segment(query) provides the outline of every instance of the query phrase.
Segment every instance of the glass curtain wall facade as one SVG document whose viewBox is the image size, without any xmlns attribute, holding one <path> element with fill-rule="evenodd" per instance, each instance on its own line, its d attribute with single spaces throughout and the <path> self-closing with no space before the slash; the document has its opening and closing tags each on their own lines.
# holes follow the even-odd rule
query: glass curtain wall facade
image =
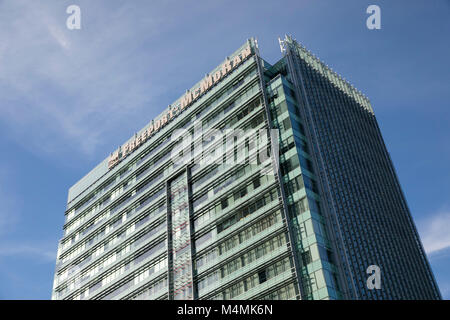
<svg viewBox="0 0 450 320">
<path fill-rule="evenodd" d="M 189 91 L 189 101 L 185 94 L 132 138 L 133 152 L 126 151 L 129 145 L 106 159 L 69 190 L 63 237 L 59 243 L 52 299 L 344 299 L 441 298 L 380 134 L 369 101 L 335 75 L 323 75 L 323 65 L 292 39 L 287 37 L 283 43 L 285 56 L 273 66 L 260 58 L 256 40 L 250 39 L 221 65 L 212 71 L 209 86 L 201 81 Z M 250 149 L 251 138 L 242 138 L 243 155 L 233 148 L 229 156 L 242 160 L 230 165 L 225 160 L 205 164 L 194 161 L 198 155 L 192 145 L 201 145 L 201 155 L 216 155 L 215 151 L 226 139 L 208 139 L 196 133 L 199 128 L 205 132 L 212 129 L 221 131 L 276 130 L 277 136 L 269 135 L 270 156 L 262 159 Z M 182 164 L 174 160 L 174 150 L 179 144 L 172 136 L 177 129 L 185 129 L 193 139 L 188 151 L 194 158 Z M 380 266 L 382 273 L 382 289 L 368 291 L 366 267 L 374 264 Z"/>
<path fill-rule="evenodd" d="M 338 273 L 330 279 L 333 286 L 338 285 L 342 294 L 349 299 L 440 299 L 441 296 L 404 197 L 390 157 L 385 145 L 369 100 L 351 85 L 330 69 L 309 51 L 289 36 L 280 42 L 284 53 L 283 66 L 291 88 L 287 89 L 295 97 L 300 117 L 300 132 L 306 136 L 308 155 L 302 162 L 299 151 L 301 171 L 312 172 L 310 183 L 305 181 L 306 189 L 312 190 L 317 202 L 316 211 L 325 221 L 326 228 L 314 224 L 315 234 L 321 234 L 323 229 L 330 237 L 324 241 L 330 244 L 323 253 L 323 259 L 338 267 Z M 367 268 L 373 265 L 379 267 L 381 272 L 381 288 L 370 290 L 367 285 Z"/>
</svg>

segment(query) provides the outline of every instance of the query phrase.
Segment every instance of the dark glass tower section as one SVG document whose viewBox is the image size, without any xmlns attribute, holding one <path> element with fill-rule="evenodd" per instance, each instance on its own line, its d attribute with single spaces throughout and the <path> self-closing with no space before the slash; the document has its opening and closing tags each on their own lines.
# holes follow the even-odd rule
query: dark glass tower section
<svg viewBox="0 0 450 320">
<path fill-rule="evenodd" d="M 352 299 L 441 299 L 440 294 L 403 194 L 390 157 L 382 138 L 375 116 L 368 99 L 320 61 L 292 38 L 287 37 L 280 43 L 285 55 L 281 61 L 267 69 L 268 79 L 280 76 L 286 84 L 276 92 L 268 92 L 269 100 L 279 96 L 280 92 L 290 95 L 288 101 L 291 123 L 284 121 L 276 125 L 281 128 L 287 125 L 297 127 L 293 137 L 298 150 L 300 166 L 308 175 L 304 174 L 309 203 L 316 200 L 317 221 L 325 225 L 328 236 L 319 247 L 323 261 L 330 261 L 330 288 L 337 289 L 340 297 Z M 381 289 L 368 289 L 366 281 L 370 275 L 366 271 L 370 265 L 377 265 L 381 271 Z M 299 236 L 299 248 L 304 270 L 308 270 L 308 256 L 302 249 L 303 239 Z M 304 272 L 303 298 L 311 297 L 308 287 L 308 272 Z M 290 215 L 293 221 L 306 204 L 296 205 Z"/>
</svg>

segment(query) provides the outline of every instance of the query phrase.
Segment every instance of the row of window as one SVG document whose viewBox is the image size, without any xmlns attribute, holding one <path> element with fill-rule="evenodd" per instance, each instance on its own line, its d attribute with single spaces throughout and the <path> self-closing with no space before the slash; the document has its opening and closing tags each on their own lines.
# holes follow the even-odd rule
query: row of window
<svg viewBox="0 0 450 320">
<path fill-rule="evenodd" d="M 212 240 L 219 233 L 229 228 L 240 221 L 244 218 L 256 211 L 256 205 L 260 208 L 269 203 L 279 198 L 277 189 L 273 189 L 266 193 L 262 197 L 258 197 L 256 201 L 243 208 L 243 209 L 238 211 L 228 218 L 227 218 L 219 224 L 217 224 L 215 228 L 211 230 L 196 240 L 195 244 L 197 249 L 205 243 Z M 256 195 L 256 190 L 265 187 L 262 185 L 253 191 L 250 195 Z M 235 197 L 232 193 L 229 197 Z M 255 211 L 250 211 L 250 209 L 255 210 Z"/>
<path fill-rule="evenodd" d="M 68 261 L 79 255 L 80 253 L 85 252 L 86 247 L 93 244 L 89 242 L 94 238 L 95 238 L 96 234 L 91 234 L 93 235 L 85 239 L 75 246 L 71 248 L 67 251 L 61 254 L 60 253 L 57 269 L 60 270 L 62 264 L 64 264 Z M 120 216 L 120 219 L 122 219 L 122 223 L 126 221 L 128 216 L 130 216 L 137 212 L 143 208 L 148 204 L 155 200 L 161 196 L 165 193 L 165 187 L 155 192 L 144 197 L 132 207 L 128 208 L 126 213 Z M 91 222 L 89 226 L 84 230 L 82 234 L 83 236 L 90 231 L 101 222 L 106 219 L 110 217 L 110 213 L 111 212 L 107 211 L 95 220 Z M 104 229 L 106 232 L 106 228 L 109 224 L 109 227 L 115 223 L 117 223 L 117 220 L 113 220 L 115 221 L 103 226 L 105 229 L 99 228 L 101 233 Z M 158 214 L 162 211 L 160 211 L 156 214 Z"/>
<path fill-rule="evenodd" d="M 205 289 L 216 284 L 219 280 L 231 275 L 235 272 L 241 269 L 255 261 L 267 255 L 277 249 L 283 246 L 286 242 L 286 237 L 284 233 L 276 236 L 270 239 L 265 241 L 254 248 L 246 252 L 240 256 L 224 265 L 220 268 L 210 273 L 203 278 L 199 280 L 197 286 L 199 294 L 201 295 Z"/>
<path fill-rule="evenodd" d="M 144 191 L 144 188 L 147 188 L 153 185 L 157 182 L 163 177 L 163 173 L 162 173 L 149 179 L 116 203 L 94 220 L 94 224 L 92 221 L 86 225 L 78 232 L 68 240 L 66 238 L 62 243 L 64 247 L 68 241 L 71 245 L 73 243 L 72 239 L 75 237 L 82 236 L 91 230 L 98 221 L 101 221 L 105 214 L 113 214 L 122 208 L 126 205 L 128 205 L 130 200 L 135 198 Z M 108 203 L 114 199 L 111 194 L 106 200 L 100 203 L 95 205 L 92 209 L 87 211 L 73 220 L 70 224 L 66 226 L 65 235 L 67 235 L 90 218 L 95 216 L 95 214 L 105 208 Z M 120 186 L 113 194 L 120 190 L 120 194 L 124 191 L 128 189 L 131 184 L 124 188 Z M 129 181 L 135 181 L 134 179 Z"/>
<path fill-rule="evenodd" d="M 203 195 L 193 201 L 193 209 L 195 214 L 201 209 L 204 204 L 209 204 L 211 199 L 215 199 L 217 194 L 225 189 L 230 185 L 234 183 L 243 177 L 250 176 L 255 173 L 261 171 L 261 167 L 254 164 L 249 163 L 244 165 L 240 165 L 238 170 L 233 174 L 215 185 L 209 185 L 208 189 L 202 191 Z M 231 197 L 227 196 L 222 199 L 222 201 L 227 201 L 225 207 L 221 204 L 220 211 L 226 208 Z M 271 177 L 266 175 L 265 181 L 260 182 L 265 182 Z M 266 166 L 271 163 L 268 161 L 262 165 Z M 226 165 L 223 165 L 224 172 L 226 168 Z"/>
<path fill-rule="evenodd" d="M 134 215 L 138 210 L 132 210 L 128 212 L 121 215 L 116 216 L 110 223 L 104 226 L 97 229 L 96 233 L 90 236 L 78 245 L 83 249 L 75 250 L 77 252 L 70 255 L 72 258 L 80 252 L 89 248 L 96 244 L 101 240 L 105 238 L 105 236 L 116 230 L 120 227 Z M 152 217 L 158 215 L 162 212 L 166 210 L 165 202 L 162 204 L 158 205 L 151 209 L 141 217 L 139 221 L 147 217 Z M 61 258 L 60 263 L 64 263 L 70 259 L 69 256 L 65 256 L 64 251 L 60 256 Z M 74 241 L 64 244 L 62 248 L 66 249 L 76 241 L 80 237 L 75 237 Z M 128 226 L 124 227 L 128 229 Z M 83 242 L 85 244 L 83 247 Z"/>
<path fill-rule="evenodd" d="M 228 252 L 237 246 L 246 242 L 247 242 L 261 232 L 281 221 L 281 213 L 279 209 L 254 223 L 240 232 L 224 241 L 220 242 L 217 246 L 209 250 L 196 259 L 196 269 L 198 269 L 205 265 L 215 262 L 218 262 L 218 258 L 222 255 Z"/>
<path fill-rule="evenodd" d="M 161 271 L 167 271 L 167 258 L 163 259 L 155 262 L 141 270 L 126 282 L 121 285 L 101 298 L 103 300 L 111 300 L 113 299 L 126 290 L 130 288 L 139 286 L 140 285 L 155 274 Z"/>
<path fill-rule="evenodd" d="M 220 292 L 220 293 L 214 295 L 211 299 L 218 300 L 229 300 L 235 298 L 244 293 L 250 290 L 254 289 L 256 294 L 257 285 L 258 286 L 269 280 L 290 270 L 292 267 L 289 257 L 287 257 L 282 260 L 274 263 L 267 267 L 245 278 Z"/>
<path fill-rule="evenodd" d="M 271 191 L 262 196 L 259 196 L 252 202 L 250 204 L 235 211 L 223 221 L 217 224 L 217 232 L 218 234 L 232 226 L 236 223 L 240 221 L 249 215 L 264 207 L 273 201 L 278 201 L 278 194 L 275 189 Z M 234 201 L 236 201 L 247 194 L 245 187 L 234 193 Z M 261 186 L 259 178 L 257 179 L 258 187 Z M 260 177 L 260 178 L 261 179 L 267 178 L 267 176 Z M 265 185 L 268 181 L 264 181 L 262 185 Z M 252 181 L 255 183 L 255 180 Z"/>
<path fill-rule="evenodd" d="M 142 291 L 138 294 L 131 298 L 131 300 L 150 300 L 161 295 L 164 292 L 168 292 L 168 280 L 169 279 L 165 278 L 150 284 L 146 289 Z"/>
<path fill-rule="evenodd" d="M 107 268 L 110 264 L 109 262 L 113 263 L 120 258 L 126 258 L 129 254 L 131 250 L 135 250 L 147 241 L 153 236 L 166 228 L 166 223 L 164 222 L 161 224 L 148 227 L 146 231 L 142 233 L 137 237 L 126 243 L 119 237 L 114 238 L 113 240 L 98 248 L 90 255 L 87 256 L 77 264 L 72 266 L 64 271 L 61 275 L 57 276 L 57 283 L 60 283 L 70 276 L 74 276 L 55 292 L 61 296 L 66 294 L 73 289 L 75 289 L 74 284 L 81 285 L 87 282 L 92 278 Z M 88 269 L 81 271 L 84 266 L 89 263 L 91 264 Z M 100 260 L 94 262 L 93 260 L 98 256 L 102 256 Z M 104 252 L 109 249 L 114 249 L 106 254 L 107 253 Z M 120 237 L 125 238 L 124 233 Z M 117 248 L 117 244 L 121 244 L 119 248 Z M 74 274 L 74 270 L 79 274 Z"/>
<path fill-rule="evenodd" d="M 294 283 L 292 283 L 277 289 L 263 296 L 258 298 L 260 300 L 288 300 L 296 298 L 297 295 Z"/>
</svg>

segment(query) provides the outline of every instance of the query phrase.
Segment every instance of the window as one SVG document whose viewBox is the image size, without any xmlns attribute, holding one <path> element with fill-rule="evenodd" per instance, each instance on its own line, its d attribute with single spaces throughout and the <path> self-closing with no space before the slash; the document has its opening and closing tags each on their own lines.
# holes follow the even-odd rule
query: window
<svg viewBox="0 0 450 320">
<path fill-rule="evenodd" d="M 229 199 L 225 198 L 221 200 L 221 206 L 222 210 L 223 210 L 228 207 L 228 200 Z"/>
<path fill-rule="evenodd" d="M 302 258 L 303 265 L 305 266 L 309 264 L 310 262 L 311 264 L 312 259 L 311 254 L 309 250 L 306 251 L 301 254 Z"/>
<path fill-rule="evenodd" d="M 256 177 L 253 181 L 253 188 L 256 189 L 261 185 L 259 176 L 257 179 Z"/>
<path fill-rule="evenodd" d="M 244 197 L 247 193 L 247 188 L 245 187 L 240 190 L 234 193 L 234 201 L 236 201 L 242 197 Z"/>
<path fill-rule="evenodd" d="M 267 279 L 266 274 L 266 270 L 263 270 L 259 272 L 258 273 L 259 282 L 260 284 L 265 282 Z"/>
</svg>

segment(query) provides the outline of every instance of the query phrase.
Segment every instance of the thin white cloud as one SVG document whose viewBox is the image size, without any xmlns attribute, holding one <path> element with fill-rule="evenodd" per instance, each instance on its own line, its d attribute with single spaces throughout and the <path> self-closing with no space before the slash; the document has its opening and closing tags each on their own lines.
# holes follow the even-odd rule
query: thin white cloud
<svg viewBox="0 0 450 320">
<path fill-rule="evenodd" d="M 434 214 L 427 220 L 423 220 L 418 224 L 421 237 L 425 250 L 427 254 L 436 253 L 446 249 L 450 247 L 450 211 L 441 211 L 441 212 Z"/>
<path fill-rule="evenodd" d="M 15 0 L 0 2 L 0 124 L 9 129 L 9 137 L 23 146 L 39 153 L 92 155 L 114 132 L 117 127 L 130 125 L 148 105 L 153 97 L 166 90 L 156 84 L 156 79 L 151 77 L 151 71 L 142 68 L 142 61 L 151 61 L 153 56 L 161 54 L 150 50 L 140 50 L 139 36 L 136 32 L 145 33 L 146 38 L 158 33 L 160 18 L 151 16 L 151 12 L 143 12 L 125 4 L 109 7 L 107 2 L 99 3 L 86 2 L 81 6 L 82 30 L 67 30 L 66 23 L 67 16 L 65 3 Z"/>
<path fill-rule="evenodd" d="M 8 233 L 12 231 L 19 220 L 20 210 L 20 203 L 15 195 L 11 191 L 11 189 L 14 184 L 12 180 L 13 176 L 10 171 L 10 168 L 4 165 L 0 165 L 0 236 Z"/>
<path fill-rule="evenodd" d="M 7 233 L 11 226 L 15 225 L 15 224 L 17 220 L 17 216 L 16 216 L 8 210 L 2 210 L 4 209 L 0 210 L 0 235 Z M 4 197 L 0 196 L 0 202 L 3 206 L 4 205 L 6 201 Z"/>
<path fill-rule="evenodd" d="M 20 257 L 36 259 L 36 258 L 43 262 L 56 262 L 56 249 L 52 250 L 48 249 L 43 245 L 39 246 L 35 245 L 32 246 L 27 244 L 12 244 L 8 246 L 4 244 L 0 248 L 0 259 L 6 259 L 13 256 L 16 257 Z"/>
<path fill-rule="evenodd" d="M 56 262 L 56 248 L 54 243 L 40 243 L 36 242 L 30 243 L 23 242 L 19 243 L 9 239 L 10 235 L 17 231 L 20 226 L 22 211 L 22 205 L 19 197 L 14 191 L 16 188 L 15 171 L 9 165 L 0 162 L 0 262 L 7 261 L 11 257 L 18 257 L 40 262 Z"/>
</svg>

